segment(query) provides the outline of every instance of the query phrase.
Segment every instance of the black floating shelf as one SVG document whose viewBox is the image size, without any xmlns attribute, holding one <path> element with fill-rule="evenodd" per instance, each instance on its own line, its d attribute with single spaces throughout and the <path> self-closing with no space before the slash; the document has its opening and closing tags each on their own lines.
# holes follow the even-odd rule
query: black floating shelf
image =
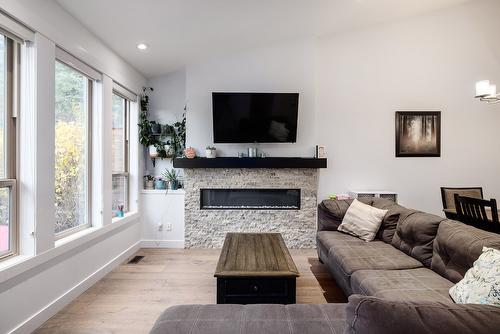
<svg viewBox="0 0 500 334">
<path fill-rule="evenodd" d="M 222 157 L 214 158 L 197 158 L 199 157 L 191 159 L 185 158 L 175 158 L 173 161 L 173 167 L 178 168 L 311 168 L 315 169 L 320 168 L 327 168 L 327 158 L 311 158 L 289 157 L 277 157 L 255 158 Z"/>
</svg>

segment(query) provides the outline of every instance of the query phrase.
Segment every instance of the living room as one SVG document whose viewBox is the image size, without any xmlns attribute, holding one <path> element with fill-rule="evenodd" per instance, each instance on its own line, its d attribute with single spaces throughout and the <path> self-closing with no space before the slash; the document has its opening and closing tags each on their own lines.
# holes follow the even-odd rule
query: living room
<svg viewBox="0 0 500 334">
<path fill-rule="evenodd" d="M 0 156 L 0 333 L 402 333 L 496 333 L 500 327 L 500 242 L 496 200 L 500 196 L 499 159 L 492 150 L 499 142 L 500 100 L 495 84 L 500 84 L 499 2 L 494 0 L 337 0 L 310 2 L 288 1 L 149 1 L 0 0 L 2 114 Z"/>
</svg>

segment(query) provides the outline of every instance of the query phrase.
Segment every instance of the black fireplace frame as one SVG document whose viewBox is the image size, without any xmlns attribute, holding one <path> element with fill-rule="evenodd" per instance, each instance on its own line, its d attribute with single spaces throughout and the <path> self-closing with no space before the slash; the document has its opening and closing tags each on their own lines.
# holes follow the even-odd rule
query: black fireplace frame
<svg viewBox="0 0 500 334">
<path fill-rule="evenodd" d="M 199 204 L 200 210 L 220 210 L 224 211 L 237 210 L 255 210 L 264 211 L 268 210 L 295 211 L 301 210 L 302 193 L 300 188 L 200 188 Z M 262 208 L 245 208 L 241 207 L 227 208 L 217 208 L 203 207 L 203 190 L 248 190 L 253 191 L 251 190 L 260 191 L 264 190 L 267 191 L 274 191 L 278 192 L 280 191 L 289 190 L 298 191 L 298 203 L 297 207 L 289 208 L 276 207 Z"/>
</svg>

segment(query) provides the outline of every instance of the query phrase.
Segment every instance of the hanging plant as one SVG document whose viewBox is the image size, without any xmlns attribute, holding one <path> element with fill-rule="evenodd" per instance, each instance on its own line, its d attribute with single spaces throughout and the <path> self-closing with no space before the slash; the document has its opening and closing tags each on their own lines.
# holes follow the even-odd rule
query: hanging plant
<svg viewBox="0 0 500 334">
<path fill-rule="evenodd" d="M 178 157 L 183 156 L 183 151 L 185 147 L 186 131 L 186 118 L 184 113 L 181 121 L 176 122 L 172 124 L 161 124 L 155 121 L 151 121 L 148 119 L 149 113 L 149 97 L 147 93 L 148 90 L 153 91 L 153 88 L 149 87 L 144 87 L 140 102 L 141 108 L 139 118 L 139 140 L 142 145 L 148 148 L 152 146 L 155 148 L 155 153 L 152 157 L 153 166 L 155 166 L 155 158 L 162 158 L 160 159 Z"/>
</svg>

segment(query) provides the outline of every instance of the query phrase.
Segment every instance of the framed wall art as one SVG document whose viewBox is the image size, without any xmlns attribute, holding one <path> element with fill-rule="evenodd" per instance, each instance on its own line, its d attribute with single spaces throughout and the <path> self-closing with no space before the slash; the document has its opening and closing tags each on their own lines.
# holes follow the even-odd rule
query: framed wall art
<svg viewBox="0 0 500 334">
<path fill-rule="evenodd" d="M 396 157 L 440 157 L 441 151 L 441 111 L 397 111 L 395 122 L 396 150 Z"/>
</svg>

